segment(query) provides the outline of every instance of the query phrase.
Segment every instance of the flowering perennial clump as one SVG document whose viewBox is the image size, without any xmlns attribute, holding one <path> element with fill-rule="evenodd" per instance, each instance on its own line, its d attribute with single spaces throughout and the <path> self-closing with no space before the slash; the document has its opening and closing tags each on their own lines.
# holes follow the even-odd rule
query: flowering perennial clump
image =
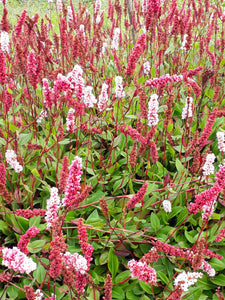
<svg viewBox="0 0 225 300">
<path fill-rule="evenodd" d="M 132 299 L 139 295 L 151 294 L 151 298 L 172 300 L 185 298 L 189 288 L 202 299 L 214 295 L 222 299 L 217 287 L 222 270 L 217 260 L 224 258 L 216 252 L 223 246 L 225 235 L 223 216 L 225 201 L 225 166 L 223 161 L 225 149 L 224 121 L 225 117 L 223 59 L 225 47 L 224 31 L 225 15 L 222 1 L 135 0 L 131 1 L 108 0 L 103 4 L 101 0 L 90 1 L 48 0 L 49 14 L 36 13 L 31 17 L 24 9 L 15 26 L 10 23 L 12 1 L 0 0 L 1 19 L 0 25 L 0 202 L 1 261 L 0 282 L 4 289 L 3 297 L 33 300 L 56 300 L 55 292 L 61 298 L 95 298 L 109 300 L 116 297 L 119 290 L 122 298 Z M 139 285 L 132 288 L 128 284 L 143 280 Z M 32 259 L 28 257 L 29 251 L 34 253 Z M 204 278 L 196 282 L 204 273 Z"/>
</svg>

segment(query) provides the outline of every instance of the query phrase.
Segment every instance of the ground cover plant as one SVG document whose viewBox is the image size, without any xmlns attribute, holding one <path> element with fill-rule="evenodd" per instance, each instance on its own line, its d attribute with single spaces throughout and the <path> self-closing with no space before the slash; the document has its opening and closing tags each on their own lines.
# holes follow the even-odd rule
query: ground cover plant
<svg viewBox="0 0 225 300">
<path fill-rule="evenodd" d="M 10 12 L 13 3 L 1 0 L 0 60 L 0 97 L 1 101 L 0 138 L 0 299 L 90 299 L 135 299 L 225 299 L 225 166 L 224 162 L 225 142 L 224 52 L 225 42 L 225 9 L 223 1 L 189 0 L 180 2 L 176 0 L 108 1 L 103 4 L 100 0 L 73 5 L 72 1 L 50 1 L 43 3 L 45 15 L 30 15 L 25 9 L 12 24 Z"/>
</svg>

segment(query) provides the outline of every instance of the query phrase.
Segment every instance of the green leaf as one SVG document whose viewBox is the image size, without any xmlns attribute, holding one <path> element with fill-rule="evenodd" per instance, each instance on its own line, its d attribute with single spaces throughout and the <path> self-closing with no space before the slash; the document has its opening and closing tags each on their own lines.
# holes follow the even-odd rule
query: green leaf
<svg viewBox="0 0 225 300">
<path fill-rule="evenodd" d="M 142 289 L 149 294 L 152 294 L 151 288 L 150 284 L 148 284 L 143 281 L 139 281 L 139 283 Z"/>
<path fill-rule="evenodd" d="M 37 263 L 37 268 L 33 273 L 34 280 L 35 278 L 40 285 L 44 279 L 46 272 L 45 268 L 39 263 Z"/>
<path fill-rule="evenodd" d="M 6 145 L 6 143 L 5 139 L 4 139 L 0 137 L 0 145 Z"/>
<path fill-rule="evenodd" d="M 185 297 L 183 298 L 186 300 L 193 300 L 200 299 L 200 297 L 202 293 L 202 292 L 201 288 L 196 287 L 198 288 L 193 287 L 195 288 L 190 288 L 190 293 Z"/>
<path fill-rule="evenodd" d="M 166 275 L 162 272 L 158 271 L 157 274 L 160 278 L 162 282 L 163 283 L 167 285 L 169 282 L 169 280 Z"/>
<path fill-rule="evenodd" d="M 15 299 L 17 299 L 18 293 L 18 289 L 17 288 L 13 286 L 9 286 L 7 289 L 7 294 L 8 294 L 10 298 Z"/>
<path fill-rule="evenodd" d="M 184 166 L 183 165 L 178 158 L 177 160 L 176 158 L 176 168 L 179 174 L 181 174 L 183 170 Z"/>
<path fill-rule="evenodd" d="M 27 247 L 28 250 L 32 253 L 36 253 L 42 250 L 42 247 L 45 245 L 46 241 L 44 240 L 35 240 L 37 241 L 30 242 Z"/>
<path fill-rule="evenodd" d="M 61 141 L 57 144 L 63 145 L 66 145 L 70 143 L 71 142 L 70 139 L 65 139 Z"/>
<path fill-rule="evenodd" d="M 177 221 L 176 226 L 180 225 L 185 219 L 188 215 L 188 211 L 186 207 L 182 207 L 182 211 L 180 213 L 177 217 Z"/>
<path fill-rule="evenodd" d="M 20 134 L 19 136 L 19 140 L 18 145 L 21 146 L 28 144 L 28 143 L 31 139 L 33 135 L 33 133 L 29 133 L 27 134 Z"/>
<path fill-rule="evenodd" d="M 225 275 L 221 274 L 220 274 L 213 279 L 212 280 L 213 283 L 219 286 L 225 286 Z"/>
<path fill-rule="evenodd" d="M 104 252 L 100 255 L 99 260 L 100 265 L 103 265 L 107 263 L 109 254 L 108 251 L 106 252 Z"/>
<path fill-rule="evenodd" d="M 129 270 L 125 270 L 127 271 L 121 272 L 117 277 L 116 275 L 115 282 L 115 283 L 119 283 L 125 280 L 130 277 L 131 273 Z"/>
<path fill-rule="evenodd" d="M 115 147 L 116 147 L 121 143 L 123 134 L 122 133 L 115 138 L 112 146 Z"/>
<path fill-rule="evenodd" d="M 151 71 L 151 77 L 155 78 L 153 77 L 155 77 L 155 68 L 156 67 L 152 66 Z"/>
<path fill-rule="evenodd" d="M 151 212 L 150 221 L 151 225 L 154 230 L 157 231 L 160 227 L 160 221 L 156 214 L 152 213 Z"/>
<path fill-rule="evenodd" d="M 126 294 L 126 299 L 131 300 L 140 300 L 140 297 L 135 295 L 134 295 L 132 291 L 127 291 Z"/>
<path fill-rule="evenodd" d="M 30 217 L 29 223 L 29 227 L 33 227 L 34 226 L 38 228 L 38 226 L 39 226 L 41 221 L 41 217 L 39 216 L 35 216 L 31 218 Z"/>
<path fill-rule="evenodd" d="M 19 128 L 10 123 L 9 124 L 9 130 L 13 132 L 14 132 L 19 129 Z"/>
<path fill-rule="evenodd" d="M 112 297 L 113 299 L 124 300 L 124 291 L 121 287 L 117 286 L 113 286 L 112 291 Z"/>
<path fill-rule="evenodd" d="M 115 253 L 114 252 L 112 247 L 109 252 L 108 265 L 108 267 L 112 275 L 112 278 L 114 278 L 118 271 L 118 268 L 119 264 L 118 259 Z"/>
<path fill-rule="evenodd" d="M 9 229 L 7 225 L 4 221 L 0 220 L 0 230 L 4 233 L 2 234 L 8 235 L 9 233 Z"/>
<path fill-rule="evenodd" d="M 223 259 L 221 260 L 216 258 L 212 258 L 209 263 L 210 263 L 210 264 L 216 271 L 220 271 L 225 269 L 225 260 Z"/>
<path fill-rule="evenodd" d="M 198 287 L 202 289 L 203 290 L 213 290 L 214 286 L 215 287 L 214 283 L 213 285 L 211 281 L 208 276 L 209 275 L 204 275 L 203 277 L 198 279 Z"/>
<path fill-rule="evenodd" d="M 31 170 L 31 172 L 34 176 L 36 178 L 41 178 L 41 177 L 37 169 L 35 168 Z"/>
</svg>

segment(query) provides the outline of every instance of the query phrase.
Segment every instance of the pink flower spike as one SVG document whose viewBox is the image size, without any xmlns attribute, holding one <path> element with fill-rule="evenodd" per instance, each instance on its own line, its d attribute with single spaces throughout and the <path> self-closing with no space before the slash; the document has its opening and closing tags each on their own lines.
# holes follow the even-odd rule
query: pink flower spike
<svg viewBox="0 0 225 300">
<path fill-rule="evenodd" d="M 50 197 L 47 201 L 47 209 L 45 219 L 47 223 L 47 227 L 48 229 L 51 228 L 54 221 L 57 217 L 57 212 L 60 206 L 60 198 L 58 195 L 58 190 L 56 187 L 52 187 L 54 188 L 51 188 Z"/>
<path fill-rule="evenodd" d="M 38 265 L 34 262 L 33 262 L 32 258 L 28 258 L 24 253 L 20 251 L 17 247 L 13 247 L 12 249 L 5 247 L 2 250 L 3 256 L 2 265 L 12 269 L 16 272 L 18 271 L 21 273 L 26 273 L 28 274 L 33 271 L 36 270 L 37 266 Z"/>
<path fill-rule="evenodd" d="M 131 272 L 131 277 L 135 277 L 137 276 L 139 280 L 141 280 L 151 284 L 156 283 L 156 270 L 148 266 L 149 265 L 145 262 L 138 262 L 133 259 L 134 260 L 132 260 L 128 262 L 128 266 Z"/>
<path fill-rule="evenodd" d="M 34 227 L 29 228 L 24 235 L 21 236 L 19 242 L 17 246 L 20 250 L 21 251 L 26 254 L 30 253 L 29 252 L 29 249 L 28 251 L 27 246 L 31 238 L 36 236 L 39 232 L 39 229 L 38 228 L 33 226 Z"/>
<path fill-rule="evenodd" d="M 82 172 L 82 160 L 80 157 L 76 156 L 71 164 L 69 168 L 69 174 L 65 191 L 65 197 L 63 201 L 63 205 L 69 207 L 71 204 L 71 202 L 77 194 L 80 194 L 79 190 L 81 189 L 80 185 L 80 181 Z"/>
<path fill-rule="evenodd" d="M 127 202 L 127 209 L 133 209 L 137 203 L 141 203 L 143 201 L 145 194 L 147 190 L 148 184 L 149 183 L 145 182 L 138 192 Z"/>
<path fill-rule="evenodd" d="M 71 133 L 73 133 L 75 131 L 74 124 L 75 120 L 74 116 L 75 110 L 72 108 L 70 108 L 67 115 L 66 122 L 66 130 L 70 132 Z"/>
<path fill-rule="evenodd" d="M 99 100 L 98 105 L 99 110 L 102 111 L 106 105 L 108 100 L 108 94 L 107 89 L 108 91 L 108 85 L 105 83 L 103 83 L 101 93 L 99 96 Z"/>
<path fill-rule="evenodd" d="M 77 253 L 71 254 L 70 252 L 66 252 L 63 256 L 63 260 L 67 267 L 75 269 L 76 272 L 78 272 L 83 275 L 88 270 L 87 261 L 85 258 Z"/>
<path fill-rule="evenodd" d="M 157 125 L 159 121 L 158 115 L 157 111 L 158 113 L 159 104 L 158 99 L 158 95 L 156 94 L 154 94 L 150 96 L 150 99 L 148 105 L 148 126 L 152 127 Z"/>
<path fill-rule="evenodd" d="M 97 99 L 95 97 L 92 92 L 92 88 L 91 86 L 87 86 L 84 88 L 83 95 L 83 101 L 85 106 L 89 108 L 92 108 L 93 107 L 96 102 L 97 104 Z"/>
</svg>

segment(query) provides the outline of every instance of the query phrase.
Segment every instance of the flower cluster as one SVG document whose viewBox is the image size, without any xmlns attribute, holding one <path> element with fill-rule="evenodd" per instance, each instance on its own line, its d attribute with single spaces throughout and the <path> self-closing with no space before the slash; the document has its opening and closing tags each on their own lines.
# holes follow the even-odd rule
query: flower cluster
<svg viewBox="0 0 225 300">
<path fill-rule="evenodd" d="M 1 182 L 4 186 L 6 183 L 6 171 L 4 163 L 1 163 L 0 166 L 0 184 Z"/>
<path fill-rule="evenodd" d="M 191 118 L 193 115 L 193 99 L 192 97 L 188 97 L 186 98 L 185 107 L 183 108 L 182 115 L 182 119 Z"/>
<path fill-rule="evenodd" d="M 200 269 L 203 269 L 210 277 L 214 277 L 216 273 L 214 268 L 212 268 L 212 267 L 209 263 L 204 260 L 203 259 Z"/>
<path fill-rule="evenodd" d="M 202 216 L 202 220 L 208 220 L 209 217 L 213 214 L 216 201 L 214 200 L 213 202 L 205 205 L 203 205 L 202 209 L 203 211 Z"/>
<path fill-rule="evenodd" d="M 63 205 L 69 207 L 71 204 L 71 202 L 78 193 L 79 195 L 80 186 L 80 182 L 82 171 L 82 160 L 80 157 L 76 156 L 71 164 L 69 168 L 69 172 L 66 189 L 65 190 L 65 196 L 63 200 Z"/>
<path fill-rule="evenodd" d="M 119 28 L 115 28 L 114 34 L 111 46 L 112 51 L 113 49 L 117 51 L 119 46 L 120 30 Z"/>
<path fill-rule="evenodd" d="M 82 274 L 86 274 L 84 273 L 88 270 L 87 261 L 83 256 L 78 254 L 78 253 L 71 254 L 70 252 L 66 252 L 63 256 L 63 262 L 70 268 L 72 268 L 76 270 L 76 272 L 78 272 Z"/>
<path fill-rule="evenodd" d="M 146 86 L 150 86 L 151 88 L 158 87 L 162 87 L 166 86 L 167 83 L 170 83 L 179 82 L 183 80 L 183 75 L 174 75 L 170 76 L 169 73 L 158 78 L 154 78 L 147 81 L 146 82 Z"/>
<path fill-rule="evenodd" d="M 71 84 L 71 88 L 74 89 L 75 89 L 75 93 L 77 98 L 79 101 L 83 100 L 84 86 L 84 80 L 82 76 L 83 74 L 83 70 L 79 65 L 75 65 L 73 69 L 69 74 L 68 72 L 67 78 L 70 82 Z"/>
<path fill-rule="evenodd" d="M 108 94 L 107 89 L 108 91 L 108 85 L 105 83 L 103 83 L 101 93 L 99 96 L 98 107 L 100 111 L 102 111 L 107 103 L 108 99 Z"/>
<path fill-rule="evenodd" d="M 162 203 L 164 211 L 167 213 L 170 213 L 172 210 L 171 206 L 171 202 L 168 200 L 164 200 Z"/>
<path fill-rule="evenodd" d="M 219 234 L 216 238 L 215 241 L 219 242 L 225 238 L 225 228 L 221 229 Z"/>
<path fill-rule="evenodd" d="M 49 84 L 47 79 L 45 78 L 42 79 L 43 87 L 43 92 L 44 98 L 43 100 L 46 107 L 47 108 L 51 108 L 52 104 L 53 104 L 52 95 L 51 96 L 52 90 L 50 86 L 49 88 Z"/>
<path fill-rule="evenodd" d="M 67 10 L 68 20 L 71 24 L 73 21 L 73 17 L 72 10 L 71 6 L 67 6 Z"/>
<path fill-rule="evenodd" d="M 36 295 L 34 296 L 36 296 L 34 300 L 42 300 L 43 294 L 40 289 L 37 289 L 34 294 Z"/>
<path fill-rule="evenodd" d="M 139 280 L 141 280 L 151 284 L 156 283 L 156 270 L 148 266 L 148 264 L 144 262 L 138 262 L 133 259 L 132 260 L 128 262 L 128 266 L 131 272 L 131 277 L 135 277 L 137 276 Z"/>
<path fill-rule="evenodd" d="M 188 291 L 189 286 L 194 285 L 197 281 L 197 279 L 202 277 L 203 275 L 202 273 L 192 272 L 182 272 L 175 278 L 174 283 L 175 287 L 178 287 L 178 285 L 180 289 L 184 291 Z"/>
<path fill-rule="evenodd" d="M 149 75 L 150 73 L 150 65 L 149 61 L 146 60 L 143 64 L 143 71 L 145 75 Z"/>
<path fill-rule="evenodd" d="M 17 246 L 20 250 L 21 251 L 25 254 L 28 254 L 29 253 L 29 249 L 28 251 L 27 246 L 31 238 L 36 236 L 39 232 L 39 229 L 37 227 L 33 226 L 34 227 L 31 227 L 27 230 L 25 234 L 21 236 Z"/>
<path fill-rule="evenodd" d="M 115 77 L 116 89 L 115 94 L 116 98 L 120 98 L 119 99 L 123 97 L 125 97 L 125 93 L 123 89 L 123 84 L 122 86 L 123 78 L 121 76 L 117 76 Z"/>
<path fill-rule="evenodd" d="M 8 32 L 4 31 L 1 31 L 0 34 L 0 39 L 1 49 L 4 53 L 5 52 L 9 53 L 10 47 L 9 48 L 10 44 L 10 41 Z"/>
<path fill-rule="evenodd" d="M 21 273 L 26 273 L 28 274 L 33 271 L 36 270 L 37 266 L 35 262 L 33 262 L 32 258 L 29 258 L 22 252 L 16 247 L 13 247 L 12 249 L 5 247 L 2 250 L 3 256 L 2 265 L 12 269 L 16 272 L 18 271 Z"/>
<path fill-rule="evenodd" d="M 74 116 L 75 110 L 72 108 L 70 108 L 67 115 L 66 122 L 66 130 L 70 132 L 71 133 L 73 133 L 75 131 L 74 124 L 75 120 Z"/>
<path fill-rule="evenodd" d="M 157 125 L 159 120 L 158 115 L 159 102 L 158 101 L 158 95 L 156 94 L 154 94 L 150 96 L 150 99 L 148 105 L 148 126 L 152 127 Z"/>
<path fill-rule="evenodd" d="M 40 124 L 44 118 L 48 116 L 48 115 L 46 110 L 42 110 L 37 120 L 35 121 L 39 124 Z"/>
<path fill-rule="evenodd" d="M 17 209 L 15 212 L 16 215 L 18 216 L 22 216 L 22 217 L 27 219 L 31 218 L 35 216 L 44 216 L 46 214 L 46 210 L 44 209 L 32 209 L 34 210 L 28 209 Z"/>
<path fill-rule="evenodd" d="M 216 136 L 217 136 L 218 143 L 218 147 L 220 151 L 225 153 L 225 133 L 223 132 L 217 132 Z"/>
<path fill-rule="evenodd" d="M 91 86 L 87 86 L 84 88 L 83 101 L 85 106 L 91 108 L 93 107 L 96 102 L 97 104 L 97 99 L 95 97 L 92 92 L 92 88 Z"/>
<path fill-rule="evenodd" d="M 120 130 L 126 137 L 126 135 L 130 135 L 133 139 L 137 140 L 142 143 L 145 144 L 147 144 L 147 139 L 140 134 L 137 130 L 129 126 L 128 125 L 128 129 L 124 129 L 127 127 L 126 124 L 120 126 Z"/>
<path fill-rule="evenodd" d="M 62 5 L 62 0 L 57 0 L 56 5 L 57 3 L 57 8 L 61 13 L 63 8 Z"/>
<path fill-rule="evenodd" d="M 126 70 L 125 69 L 125 74 L 129 76 L 132 76 L 134 73 L 136 68 L 136 64 L 139 58 L 143 52 L 145 48 L 146 45 L 145 44 L 146 35 L 143 33 L 138 39 L 134 47 L 131 51 L 131 54 L 130 54 Z"/>
<path fill-rule="evenodd" d="M 89 270 L 91 259 L 92 261 L 92 254 L 94 249 L 91 244 L 89 244 L 87 243 L 88 235 L 86 229 L 83 225 L 83 220 L 81 217 L 78 221 L 78 233 L 79 243 L 81 246 L 81 250 L 84 255 L 85 258 L 87 262 L 87 266 Z"/>
<path fill-rule="evenodd" d="M 184 46 L 186 46 L 188 34 L 184 34 L 182 44 L 180 49 L 182 50 L 186 50 L 186 47 Z"/>
<path fill-rule="evenodd" d="M 52 187 L 54 188 L 51 188 L 50 197 L 47 201 L 47 209 L 45 219 L 47 223 L 47 227 L 48 229 L 52 227 L 52 224 L 57 217 L 57 212 L 60 206 L 60 198 L 58 195 L 58 190 L 56 187 Z"/>
<path fill-rule="evenodd" d="M 149 184 L 145 182 L 138 192 L 127 202 L 127 209 L 133 209 L 138 202 L 140 203 L 141 202 L 144 200 L 144 197 L 147 190 L 148 185 Z"/>
<path fill-rule="evenodd" d="M 214 173 L 214 168 L 213 164 L 214 162 L 216 157 L 215 156 L 212 152 L 211 154 L 207 154 L 206 159 L 206 161 L 203 167 L 203 175 L 206 176 L 207 176 Z"/>
<path fill-rule="evenodd" d="M 6 158 L 6 162 L 14 169 L 16 173 L 20 173 L 23 169 L 23 168 L 19 163 L 17 160 L 17 156 L 15 152 L 13 151 L 15 150 L 6 150 L 5 156 Z"/>
<path fill-rule="evenodd" d="M 218 173 L 216 173 L 216 181 L 213 186 L 200 194 L 195 196 L 195 203 L 192 202 L 188 208 L 189 212 L 195 214 L 199 212 L 199 210 L 203 208 L 203 206 L 207 206 L 209 208 L 213 206 L 214 202 L 216 199 L 218 193 L 222 191 L 225 185 L 225 165 L 221 165 Z"/>
</svg>

